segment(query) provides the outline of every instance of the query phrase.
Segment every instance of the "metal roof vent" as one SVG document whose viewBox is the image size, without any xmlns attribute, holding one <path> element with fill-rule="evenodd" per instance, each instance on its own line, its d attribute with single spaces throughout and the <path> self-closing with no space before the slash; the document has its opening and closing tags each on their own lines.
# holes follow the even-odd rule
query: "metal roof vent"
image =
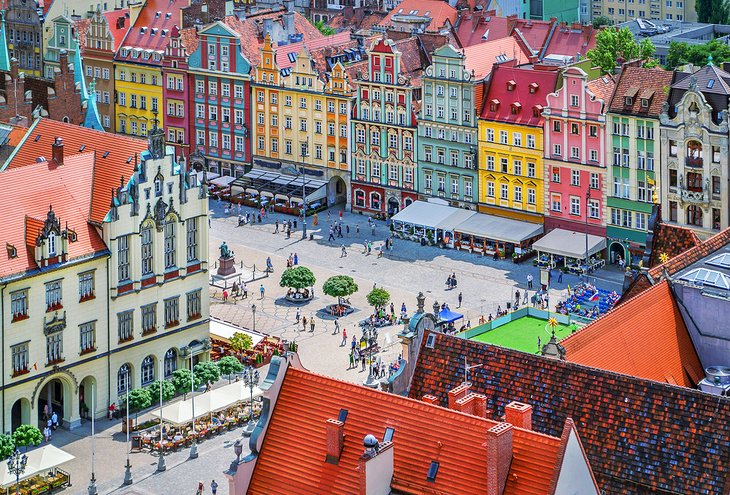
<svg viewBox="0 0 730 495">
<path fill-rule="evenodd" d="M 726 396 L 730 395 L 730 367 L 719 366 L 705 368 L 706 377 L 700 381 L 699 386 L 700 390 L 715 395 Z"/>
<path fill-rule="evenodd" d="M 371 434 L 369 434 L 364 437 L 363 444 L 365 448 L 365 453 L 373 455 L 377 454 L 379 447 L 379 443 L 375 436 Z"/>
</svg>

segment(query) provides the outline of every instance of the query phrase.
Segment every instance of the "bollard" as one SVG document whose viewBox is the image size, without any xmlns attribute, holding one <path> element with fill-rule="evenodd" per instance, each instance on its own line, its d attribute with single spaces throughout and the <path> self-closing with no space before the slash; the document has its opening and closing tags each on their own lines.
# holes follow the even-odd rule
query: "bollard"
<svg viewBox="0 0 730 495">
<path fill-rule="evenodd" d="M 240 264 L 240 268 L 243 269 L 243 263 L 241 260 Z"/>
</svg>

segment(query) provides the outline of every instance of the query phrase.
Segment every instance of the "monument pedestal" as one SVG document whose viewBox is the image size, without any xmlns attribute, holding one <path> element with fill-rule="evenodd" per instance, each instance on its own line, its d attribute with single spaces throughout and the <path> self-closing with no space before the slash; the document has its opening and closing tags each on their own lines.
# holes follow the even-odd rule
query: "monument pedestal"
<svg viewBox="0 0 730 495">
<path fill-rule="evenodd" d="M 218 261 L 219 261 L 219 266 L 217 271 L 217 275 L 224 277 L 235 273 L 236 271 L 235 263 L 235 259 L 231 257 L 232 258 L 224 258 L 220 257 Z"/>
</svg>

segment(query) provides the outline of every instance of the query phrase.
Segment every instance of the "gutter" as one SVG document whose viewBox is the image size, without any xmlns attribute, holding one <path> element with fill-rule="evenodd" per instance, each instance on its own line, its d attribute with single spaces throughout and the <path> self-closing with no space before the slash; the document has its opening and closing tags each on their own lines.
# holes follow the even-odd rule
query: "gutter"
<svg viewBox="0 0 730 495">
<path fill-rule="evenodd" d="M 111 406 L 111 351 L 110 340 L 111 336 L 110 331 L 110 323 L 111 319 L 110 310 L 110 297 L 106 297 L 107 307 L 107 348 L 106 352 L 107 356 L 107 378 L 108 384 L 107 389 L 108 393 L 107 400 L 107 404 Z M 106 262 L 107 272 L 107 294 L 109 294 L 110 288 L 110 265 L 111 256 L 108 257 Z M 93 414 L 97 412 L 95 410 Z"/>
</svg>

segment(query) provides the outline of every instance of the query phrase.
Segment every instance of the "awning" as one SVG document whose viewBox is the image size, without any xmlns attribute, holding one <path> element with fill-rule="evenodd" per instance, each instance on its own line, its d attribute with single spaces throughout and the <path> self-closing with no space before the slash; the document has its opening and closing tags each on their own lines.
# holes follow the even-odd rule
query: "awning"
<svg viewBox="0 0 730 495">
<path fill-rule="evenodd" d="M 214 318 L 211 318 L 209 324 L 209 332 L 211 337 L 228 342 L 234 333 L 242 333 L 250 336 L 252 340 L 252 347 L 254 346 L 264 339 L 264 335 L 254 332 Z"/>
<path fill-rule="evenodd" d="M 554 229 L 532 245 L 536 251 L 572 258 L 581 259 L 585 259 L 586 255 L 586 234 L 584 233 L 559 229 Z M 605 238 L 588 234 L 588 255 L 590 256 L 603 250 L 606 246 L 606 242 Z"/>
<path fill-rule="evenodd" d="M 438 314 L 439 320 L 443 322 L 450 323 L 462 318 L 463 318 L 463 315 L 458 313 L 454 312 L 447 308 L 441 310 Z"/>
<path fill-rule="evenodd" d="M 202 171 L 195 171 L 191 172 L 191 175 L 196 175 L 198 179 L 199 182 L 202 181 L 203 173 L 205 173 L 207 180 L 211 180 L 219 177 L 219 174 L 212 172 L 208 171 L 204 171 L 200 170 Z"/>
<path fill-rule="evenodd" d="M 250 401 L 250 392 L 243 382 L 238 381 L 199 395 L 195 395 L 195 419 L 223 410 L 238 403 Z M 189 423 L 193 420 L 193 402 L 188 396 L 187 400 L 172 403 L 162 407 L 162 418 L 165 423 L 176 425 L 183 425 Z M 258 387 L 253 388 L 253 398 L 261 396 L 264 392 Z M 156 418 L 160 418 L 160 409 L 156 408 L 149 412 Z"/>
<path fill-rule="evenodd" d="M 524 241 L 542 234 L 544 227 L 540 224 L 536 224 L 485 214 L 476 214 L 458 225 L 454 227 L 454 231 L 460 233 L 482 238 L 518 244 Z"/>
<path fill-rule="evenodd" d="M 230 186 L 231 183 L 237 179 L 235 177 L 227 176 L 222 176 L 213 179 L 209 181 L 212 184 L 221 187 L 226 187 Z"/>
<path fill-rule="evenodd" d="M 404 224 L 437 229 L 450 230 L 461 221 L 476 214 L 474 211 L 456 208 L 426 201 L 416 201 L 392 217 L 392 221 Z"/>
<path fill-rule="evenodd" d="M 324 198 L 326 194 L 326 190 L 327 182 L 322 180 L 310 178 L 305 175 L 293 175 L 254 169 L 231 182 L 231 186 L 240 188 L 244 190 L 252 190 L 273 196 L 280 195 L 289 198 L 297 198 L 301 200 L 303 191 L 308 203 Z"/>
<path fill-rule="evenodd" d="M 27 453 L 27 460 L 26 469 L 20 477 L 20 481 L 26 479 L 41 473 L 44 474 L 50 470 L 62 464 L 74 460 L 74 456 L 52 445 L 46 445 L 38 449 L 32 450 Z M 0 483 L 5 487 L 15 484 L 16 480 L 16 476 L 8 472 L 7 461 L 0 463 Z"/>
</svg>

